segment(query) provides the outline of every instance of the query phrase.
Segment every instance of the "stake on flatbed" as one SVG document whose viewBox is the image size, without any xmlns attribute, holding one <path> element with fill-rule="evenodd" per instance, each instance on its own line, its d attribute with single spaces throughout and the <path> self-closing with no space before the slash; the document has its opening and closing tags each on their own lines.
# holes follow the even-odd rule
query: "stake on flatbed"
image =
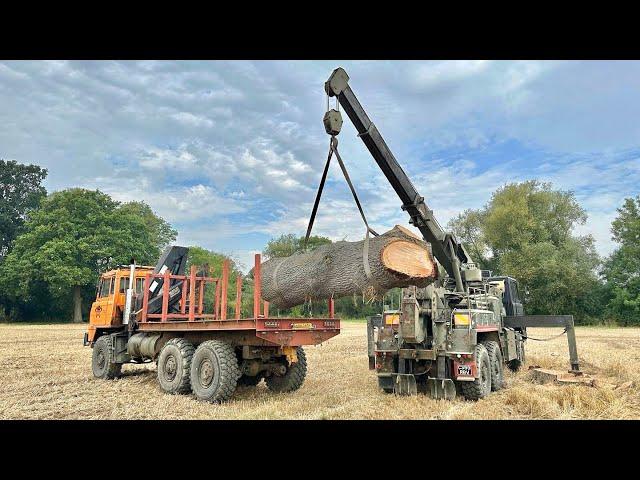
<svg viewBox="0 0 640 480">
<path fill-rule="evenodd" d="M 241 308 L 242 302 L 241 304 L 242 296 L 242 276 L 238 273 L 236 280 L 236 298 L 235 313 L 235 317 L 236 319 L 240 319 L 241 313 Z"/>
<path fill-rule="evenodd" d="M 221 291 L 221 301 L 220 320 L 226 320 L 227 316 L 227 297 L 229 269 L 229 261 L 224 259 L 222 268 Z"/>
<path fill-rule="evenodd" d="M 190 270 L 189 289 L 189 321 L 194 321 L 195 317 L 195 299 L 196 277 L 196 267 L 192 265 Z"/>
<path fill-rule="evenodd" d="M 254 318 L 258 318 L 260 315 L 261 286 L 261 254 L 255 254 L 254 261 L 254 305 L 253 312 Z"/>
<path fill-rule="evenodd" d="M 169 299 L 170 275 L 169 269 L 164 271 L 163 286 L 163 290 L 162 309 L 161 322 L 166 322 L 167 318 Z"/>
</svg>

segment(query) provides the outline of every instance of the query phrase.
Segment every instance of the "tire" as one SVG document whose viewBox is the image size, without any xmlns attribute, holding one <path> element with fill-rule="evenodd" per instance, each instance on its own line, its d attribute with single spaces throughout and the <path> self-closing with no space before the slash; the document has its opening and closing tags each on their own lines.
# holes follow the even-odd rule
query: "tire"
<svg viewBox="0 0 640 480">
<path fill-rule="evenodd" d="M 262 376 L 263 375 L 259 374 L 255 376 L 251 376 L 243 375 L 238 379 L 237 385 L 240 386 L 254 387 L 258 385 L 262 380 Z"/>
<path fill-rule="evenodd" d="M 296 347 L 297 362 L 287 365 L 287 370 L 285 374 L 281 376 L 276 375 L 272 375 L 266 378 L 265 381 L 270 391 L 277 392 L 291 392 L 300 388 L 304 382 L 306 376 L 307 370 L 306 356 L 302 347 Z"/>
<path fill-rule="evenodd" d="M 161 350 L 157 362 L 157 375 L 160 386 L 164 392 L 172 394 L 182 394 L 189 393 L 191 389 L 190 382 L 190 369 L 192 360 L 194 353 L 194 346 L 189 342 L 182 338 L 173 338 L 166 343 Z"/>
<path fill-rule="evenodd" d="M 96 341 L 93 347 L 92 358 L 92 369 L 94 377 L 104 379 L 113 379 L 119 377 L 121 373 L 122 364 L 116 363 L 113 360 L 112 339 L 111 335 L 103 335 Z"/>
<path fill-rule="evenodd" d="M 498 391 L 504 387 L 504 369 L 503 358 L 499 344 L 494 341 L 488 341 L 483 343 L 489 355 L 491 367 L 491 391 Z"/>
<path fill-rule="evenodd" d="M 198 399 L 215 403 L 219 403 L 227 400 L 233 395 L 241 374 L 234 348 L 229 344 L 220 340 L 209 340 L 200 344 L 194 354 L 190 372 L 192 391 Z"/>
<path fill-rule="evenodd" d="M 476 365 L 479 371 L 479 378 L 474 379 L 472 382 L 460 382 L 460 389 L 465 399 L 476 401 L 485 397 L 491 392 L 491 365 L 489 355 L 485 346 L 481 344 L 477 344 L 475 348 L 475 353 Z"/>
</svg>

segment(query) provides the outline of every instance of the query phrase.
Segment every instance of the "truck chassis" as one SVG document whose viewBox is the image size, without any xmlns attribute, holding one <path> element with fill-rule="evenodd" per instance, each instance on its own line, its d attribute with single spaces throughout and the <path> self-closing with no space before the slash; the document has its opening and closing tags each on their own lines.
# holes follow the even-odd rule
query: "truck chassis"
<svg viewBox="0 0 640 480">
<path fill-rule="evenodd" d="M 225 401 L 233 395 L 237 385 L 256 386 L 263 378 L 270 390 L 280 392 L 297 390 L 305 380 L 307 368 L 303 346 L 320 344 L 340 333 L 340 320 L 334 316 L 334 301 L 329 299 L 329 314 L 327 318 L 277 317 L 269 316 L 269 303 L 261 300 L 261 255 L 255 254 L 253 309 L 253 317 L 241 318 L 242 276 L 236 278 L 236 304 L 234 318 L 228 318 L 227 296 L 229 275 L 229 261 L 224 261 L 221 278 L 209 277 L 192 265 L 189 275 L 174 274 L 163 259 L 171 258 L 169 250 L 163 255 L 154 272 L 145 274 L 143 295 L 137 311 L 128 316 L 124 313 L 120 322 L 111 321 L 108 325 L 90 325 L 89 332 L 85 334 L 84 344 L 93 347 L 92 364 L 94 376 L 110 380 L 119 376 L 123 364 L 156 362 L 158 379 L 161 389 L 167 393 L 178 394 L 192 393 L 199 399 L 214 402 Z M 204 306 L 205 291 L 213 286 L 215 290 L 214 311 L 206 314 Z"/>
</svg>

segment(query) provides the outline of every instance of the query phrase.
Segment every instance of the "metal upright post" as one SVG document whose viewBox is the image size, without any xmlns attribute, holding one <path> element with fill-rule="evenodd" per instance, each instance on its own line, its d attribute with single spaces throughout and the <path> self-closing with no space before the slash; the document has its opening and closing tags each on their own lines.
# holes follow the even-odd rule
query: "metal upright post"
<svg viewBox="0 0 640 480">
<path fill-rule="evenodd" d="M 227 316 L 227 295 L 228 287 L 229 265 L 229 261 L 225 259 L 223 262 L 222 271 L 221 287 L 220 318 L 222 320 L 226 320 Z"/>
<path fill-rule="evenodd" d="M 189 321 L 194 321 L 195 315 L 195 299 L 196 277 L 196 268 L 193 264 L 190 269 L 189 286 Z"/>
<path fill-rule="evenodd" d="M 167 320 L 168 309 L 170 284 L 170 272 L 167 268 L 164 273 L 163 284 L 163 296 L 162 303 L 161 322 L 166 322 Z"/>
<path fill-rule="evenodd" d="M 242 276 L 238 273 L 236 280 L 236 294 L 235 317 L 236 319 L 240 319 L 241 315 L 242 297 Z"/>
<path fill-rule="evenodd" d="M 255 254 L 254 261 L 254 306 L 253 310 L 254 318 L 258 318 L 260 315 L 261 286 L 261 254 Z"/>
</svg>

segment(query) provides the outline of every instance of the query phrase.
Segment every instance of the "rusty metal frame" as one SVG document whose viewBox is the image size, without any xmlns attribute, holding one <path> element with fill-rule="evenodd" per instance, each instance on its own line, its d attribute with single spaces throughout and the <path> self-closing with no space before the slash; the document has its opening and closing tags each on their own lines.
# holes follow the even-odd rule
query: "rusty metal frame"
<svg viewBox="0 0 640 480">
<path fill-rule="evenodd" d="M 228 304 L 227 297 L 230 265 L 228 260 L 223 261 L 221 278 L 196 275 L 197 267 L 192 265 L 189 275 L 172 275 L 167 271 L 162 274 L 149 273 L 145 277 L 145 285 L 142 310 L 137 327 L 141 331 L 168 332 L 252 332 L 256 338 L 274 345 L 287 346 L 313 345 L 321 343 L 340 333 L 340 320 L 335 317 L 335 306 L 333 298 L 328 300 L 328 317 L 311 318 L 301 317 L 269 317 L 269 302 L 261 300 L 261 255 L 256 253 L 254 271 L 253 318 L 241 318 L 242 290 L 242 277 L 238 274 L 236 281 L 235 318 L 228 318 Z M 149 288 L 153 279 L 158 277 L 163 278 L 163 300 L 161 313 L 148 314 Z M 184 285 L 182 291 L 180 313 L 168 313 L 168 301 L 172 281 L 183 281 Z M 204 296 L 207 284 L 215 283 L 214 311 L 209 313 L 204 312 Z M 189 306 L 187 310 L 187 298 Z"/>
</svg>

